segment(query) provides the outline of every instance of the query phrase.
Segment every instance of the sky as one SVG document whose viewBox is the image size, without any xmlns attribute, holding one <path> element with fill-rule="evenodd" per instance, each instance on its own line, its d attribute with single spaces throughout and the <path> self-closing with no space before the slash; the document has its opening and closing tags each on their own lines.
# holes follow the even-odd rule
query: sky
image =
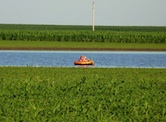
<svg viewBox="0 0 166 122">
<path fill-rule="evenodd" d="M 92 25 L 92 0 L 0 0 L 0 23 L 11 24 L 44 24 L 65 25 Z M 94 0 L 95 4 L 95 25 L 121 26 L 166 26 L 166 0 Z"/>
</svg>

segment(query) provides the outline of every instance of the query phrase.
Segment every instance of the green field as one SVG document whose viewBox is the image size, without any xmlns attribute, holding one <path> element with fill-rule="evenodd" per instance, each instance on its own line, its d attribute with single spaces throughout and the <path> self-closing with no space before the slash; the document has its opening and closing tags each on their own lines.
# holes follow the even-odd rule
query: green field
<svg viewBox="0 0 166 122">
<path fill-rule="evenodd" d="M 128 50 L 135 50 L 133 49 L 140 50 L 157 50 L 166 51 L 166 27 L 132 26 L 96 26 L 96 31 L 92 33 L 91 26 L 80 26 L 58 25 L 30 25 L 4 24 L 0 24 L 0 49 L 25 49 L 51 50 L 73 49 L 74 48 L 78 50 L 82 48 L 82 50 Z"/>
<path fill-rule="evenodd" d="M 122 50 L 142 50 L 166 50 L 166 43 L 162 44 L 156 44 L 134 43 L 112 43 L 104 42 L 106 43 L 92 42 L 57 42 L 41 41 L 43 42 L 37 41 L 0 41 L 0 49 L 11 49 L 15 50 L 20 49 L 35 50 L 71 50 L 75 49 L 79 50 L 83 49 L 82 50 L 117 50 L 123 49 Z"/>
<path fill-rule="evenodd" d="M 162 122 L 166 121 L 166 69 L 145 69 L 125 68 L 127 69 L 119 68 L 66 68 L 22 67 L 0 67 L 0 121 L 4 122 L 19 121 L 31 121 L 49 121 L 82 122 L 120 122 L 141 121 L 148 122 Z"/>
<path fill-rule="evenodd" d="M 93 32 L 89 30 L 0 30 L 0 40 L 4 41 L 7 40 L 13 41 L 17 40 L 22 41 L 49 41 L 68 42 L 101 42 L 120 43 L 166 43 L 166 32 L 157 32 L 159 31 L 154 32 L 150 32 L 130 31 L 120 31 L 104 30 L 100 30 Z"/>
<path fill-rule="evenodd" d="M 53 121 L 68 122 L 130 122 L 134 121 L 155 122 L 166 121 L 166 69 L 121 68 L 63 68 L 41 67 L 0 67 L 0 121 L 5 122 L 19 121 L 21 122 L 44 121 L 55 122 Z M 7 49 L 14 50 L 18 49 L 37 50 L 107 50 L 133 50 L 166 51 L 166 27 L 126 26 L 96 26 L 96 32 L 91 32 L 91 26 L 80 26 L 58 25 L 30 25 L 0 24 L 0 50 Z"/>
</svg>

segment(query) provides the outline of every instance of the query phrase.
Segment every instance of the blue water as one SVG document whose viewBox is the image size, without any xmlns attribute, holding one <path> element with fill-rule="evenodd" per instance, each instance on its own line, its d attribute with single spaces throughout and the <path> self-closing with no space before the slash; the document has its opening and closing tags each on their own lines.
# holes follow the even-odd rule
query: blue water
<svg viewBox="0 0 166 122">
<path fill-rule="evenodd" d="M 78 67 L 74 65 L 74 61 L 78 59 L 79 59 L 80 55 L 84 55 L 93 60 L 94 60 L 95 64 L 96 65 L 92 67 L 110 67 L 108 68 L 115 67 L 129 67 L 136 68 L 134 67 L 145 68 L 166 68 L 166 52 L 135 52 L 107 51 L 58 51 L 0 51 L 0 66 L 36 66 L 63 67 Z"/>
</svg>

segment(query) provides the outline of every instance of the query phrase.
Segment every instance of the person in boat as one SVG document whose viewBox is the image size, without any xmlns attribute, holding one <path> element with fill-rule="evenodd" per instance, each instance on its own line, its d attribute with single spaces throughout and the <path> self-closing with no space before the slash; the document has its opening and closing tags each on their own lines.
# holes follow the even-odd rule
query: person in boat
<svg viewBox="0 0 166 122">
<path fill-rule="evenodd" d="M 89 61 L 89 59 L 85 56 L 81 55 L 83 56 L 80 56 L 80 60 L 83 61 Z"/>
<path fill-rule="evenodd" d="M 85 56 L 81 55 L 79 60 L 77 60 L 73 63 L 76 65 L 94 65 L 94 61 L 89 59 Z"/>
</svg>

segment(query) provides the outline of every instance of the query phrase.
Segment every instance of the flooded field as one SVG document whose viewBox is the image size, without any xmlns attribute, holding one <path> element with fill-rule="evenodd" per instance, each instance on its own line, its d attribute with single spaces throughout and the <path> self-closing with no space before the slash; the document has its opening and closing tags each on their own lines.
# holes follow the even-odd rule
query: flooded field
<svg viewBox="0 0 166 122">
<path fill-rule="evenodd" d="M 0 51 L 0 66 L 33 66 L 54 67 L 75 67 L 74 62 L 75 60 L 79 59 L 80 55 L 84 55 L 93 60 L 94 60 L 95 64 L 93 67 L 109 67 L 107 68 L 116 67 L 121 67 L 144 68 L 166 68 L 166 52 L 136 52 L 124 51 L 126 52 L 118 51 Z"/>
</svg>

